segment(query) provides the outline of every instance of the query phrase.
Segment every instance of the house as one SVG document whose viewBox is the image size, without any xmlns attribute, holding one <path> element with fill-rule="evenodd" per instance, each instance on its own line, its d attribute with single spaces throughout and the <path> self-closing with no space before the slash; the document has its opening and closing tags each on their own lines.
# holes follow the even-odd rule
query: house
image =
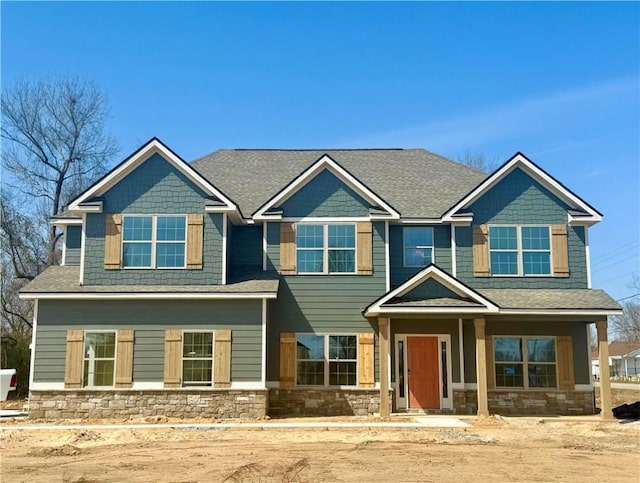
<svg viewBox="0 0 640 483">
<path fill-rule="evenodd" d="M 640 341 L 614 341 L 609 344 L 608 351 L 608 365 L 610 375 L 616 377 L 627 377 L 640 375 Z M 592 354 L 592 374 L 595 379 L 600 379 L 600 365 L 597 352 Z"/>
<path fill-rule="evenodd" d="M 588 229 L 603 218 L 595 209 L 519 152 L 489 176 L 421 149 L 299 150 L 220 150 L 188 164 L 158 140 L 152 139 L 74 200 L 53 221 L 64 233 L 62 265 L 49 268 L 22 290 L 21 297 L 35 300 L 30 387 L 31 417 L 109 417 L 163 415 L 218 417 L 260 417 L 266 415 L 329 415 L 427 411 L 466 414 L 594 414 L 594 391 L 590 373 L 589 324 L 597 324 L 601 359 L 607 357 L 606 317 L 622 310 L 604 291 L 591 288 Z M 604 415 L 609 413 L 608 379 L 602 383 Z"/>
</svg>

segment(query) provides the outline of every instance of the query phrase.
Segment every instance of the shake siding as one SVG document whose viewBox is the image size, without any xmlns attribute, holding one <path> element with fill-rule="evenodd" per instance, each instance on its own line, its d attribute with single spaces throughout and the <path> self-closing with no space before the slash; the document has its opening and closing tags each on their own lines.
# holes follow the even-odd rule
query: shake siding
<svg viewBox="0 0 640 483">
<path fill-rule="evenodd" d="M 568 206 L 520 169 L 516 169 L 469 208 L 474 216 L 474 224 L 566 224 Z M 585 248 L 585 229 L 581 226 L 568 226 L 568 235 L 569 277 L 473 277 L 472 227 L 456 227 L 456 243 L 457 277 L 463 282 L 474 288 L 526 288 L 537 289 L 560 288 L 587 288 L 587 276 Z"/>
<path fill-rule="evenodd" d="M 404 252 L 403 233 L 403 226 L 397 225 L 390 225 L 389 229 L 390 233 L 390 256 L 391 278 L 391 289 L 396 288 L 425 267 L 404 267 L 403 250 Z M 434 234 L 434 256 L 436 265 L 445 271 L 451 273 L 451 233 L 449 225 L 440 225 L 438 226 L 433 226 Z"/>
<path fill-rule="evenodd" d="M 41 300 L 39 304 L 34 380 L 38 382 L 64 382 L 66 335 L 67 329 L 90 330 L 115 330 L 125 328 L 134 330 L 134 351 L 133 372 L 134 382 L 161 382 L 163 378 L 164 352 L 164 329 L 205 330 L 230 329 L 232 333 L 232 381 L 261 381 L 262 338 L 262 300 L 224 301 L 181 300 L 173 301 L 54 301 Z"/>
<path fill-rule="evenodd" d="M 81 226 L 77 225 L 69 225 L 66 227 L 65 254 L 65 265 L 74 266 L 79 266 L 81 254 Z"/>
<path fill-rule="evenodd" d="M 352 333 L 377 331 L 377 324 L 362 317 L 362 310 L 385 292 L 384 222 L 373 222 L 373 275 L 294 275 L 281 277 L 278 299 L 270 304 L 269 317 L 268 348 L 268 380 L 276 382 L 279 378 L 279 333 L 284 332 L 327 333 Z M 276 255 L 279 250 L 279 224 L 269 223 L 268 249 L 269 257 L 272 263 L 277 260 Z M 378 370 L 378 350 L 376 346 L 376 378 Z"/>
<path fill-rule="evenodd" d="M 155 154 L 108 191 L 103 197 L 103 214 L 86 214 L 86 237 L 84 283 L 88 285 L 132 284 L 176 284 L 221 284 L 222 254 L 222 214 L 204 214 L 204 241 L 203 266 L 202 270 L 162 269 L 142 269 L 104 270 L 104 252 L 105 220 L 107 214 L 177 214 L 204 213 L 206 194 L 160 156 Z"/>
</svg>

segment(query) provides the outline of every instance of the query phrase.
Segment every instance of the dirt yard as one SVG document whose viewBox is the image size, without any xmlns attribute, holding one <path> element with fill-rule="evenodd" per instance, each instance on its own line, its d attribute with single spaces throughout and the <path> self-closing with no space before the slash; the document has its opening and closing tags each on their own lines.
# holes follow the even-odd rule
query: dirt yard
<svg viewBox="0 0 640 483">
<path fill-rule="evenodd" d="M 4 422 L 0 435 L 1 453 L 0 482 L 295 482 L 353 481 L 364 482 L 494 481 L 629 482 L 640 481 L 640 423 L 628 424 L 590 420 L 560 420 L 491 417 L 480 420 L 466 420 L 473 426 L 462 429 L 426 428 L 407 430 L 377 429 L 324 430 L 316 429 L 291 429 L 236 430 L 183 428 L 178 430 L 157 428 L 127 429 L 16 431 L 6 430 L 13 424 Z"/>
</svg>

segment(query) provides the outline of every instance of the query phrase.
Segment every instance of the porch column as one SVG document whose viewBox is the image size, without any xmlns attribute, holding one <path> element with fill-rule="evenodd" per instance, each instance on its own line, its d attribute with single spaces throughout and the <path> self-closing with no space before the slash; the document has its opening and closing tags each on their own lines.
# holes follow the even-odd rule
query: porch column
<svg viewBox="0 0 640 483">
<path fill-rule="evenodd" d="M 604 419 L 613 419 L 611 399 L 610 375 L 607 330 L 608 325 L 607 321 L 600 321 L 596 322 L 598 345 L 598 349 L 600 372 L 600 381 L 601 417 Z"/>
<path fill-rule="evenodd" d="M 486 323 L 485 319 L 474 319 L 476 350 L 477 393 L 478 408 L 477 415 L 480 416 L 489 416 L 488 404 L 487 381 L 487 362 L 485 329 Z"/>
<path fill-rule="evenodd" d="M 389 396 L 389 356 L 390 352 L 389 335 L 389 318 L 378 318 L 379 334 L 379 358 L 380 368 L 379 372 L 380 376 L 380 417 L 389 417 L 391 412 Z"/>
</svg>

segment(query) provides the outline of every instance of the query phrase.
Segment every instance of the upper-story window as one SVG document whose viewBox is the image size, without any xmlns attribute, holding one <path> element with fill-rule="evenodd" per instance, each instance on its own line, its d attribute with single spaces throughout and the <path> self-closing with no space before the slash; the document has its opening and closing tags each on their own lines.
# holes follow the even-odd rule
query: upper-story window
<svg viewBox="0 0 640 483">
<path fill-rule="evenodd" d="M 512 275 L 517 276 L 526 275 L 551 275 L 551 251 L 550 230 L 548 226 L 489 226 L 489 247 L 491 275 Z"/>
<path fill-rule="evenodd" d="M 123 217 L 123 234 L 122 238 L 123 250 L 122 266 L 132 268 L 185 268 L 186 222 L 186 215 L 175 215 L 165 216 L 156 215 L 132 216 L 128 215 Z"/>
<path fill-rule="evenodd" d="M 323 274 L 346 273 L 356 273 L 356 236 L 354 224 L 299 224 L 296 228 L 296 265 L 298 273 L 318 273 Z"/>
<path fill-rule="evenodd" d="M 404 267 L 424 267 L 433 262 L 433 229 L 430 227 L 403 227 L 403 233 L 404 255 Z"/>
</svg>

